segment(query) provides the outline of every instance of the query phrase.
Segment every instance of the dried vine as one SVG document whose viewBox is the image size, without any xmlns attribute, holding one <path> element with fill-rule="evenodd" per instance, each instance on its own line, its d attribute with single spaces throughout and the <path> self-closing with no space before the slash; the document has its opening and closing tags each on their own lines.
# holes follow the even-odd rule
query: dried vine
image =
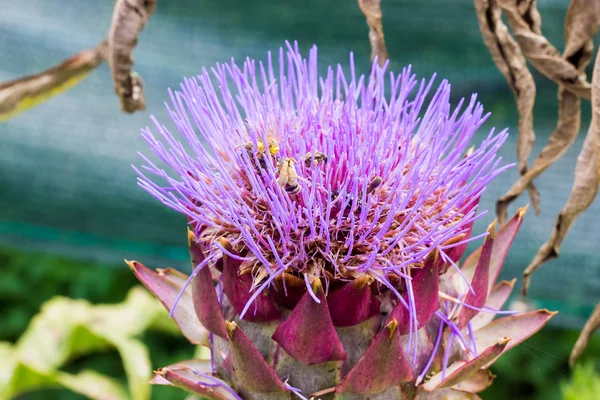
<svg viewBox="0 0 600 400">
<path fill-rule="evenodd" d="M 581 98 L 590 99 L 592 104 L 592 120 L 576 165 L 573 187 L 568 200 L 558 216 L 549 239 L 540 248 L 524 272 L 523 294 L 527 293 L 531 280 L 531 274 L 548 260 L 558 257 L 561 244 L 576 218 L 591 205 L 597 193 L 600 182 L 600 56 L 596 58 L 592 82 L 588 81 L 585 70 L 593 56 L 593 38 L 600 27 L 600 0 L 571 0 L 565 19 L 565 51 L 561 54 L 541 33 L 541 18 L 537 9 L 536 0 L 473 0 L 483 38 L 499 70 L 505 77 L 515 96 L 519 115 L 519 138 L 517 146 L 518 165 L 521 176 L 497 202 L 497 213 L 500 221 L 505 220 L 508 206 L 528 188 L 534 205 L 540 201 L 532 196 L 533 180 L 564 154 L 577 137 L 581 123 Z M 527 61 L 542 74 L 558 84 L 558 119 L 556 127 L 550 136 L 547 144 L 537 156 L 530 169 L 526 166 L 534 140 L 532 110 L 535 97 L 535 85 L 527 68 Z M 572 364 L 585 346 L 593 330 L 597 329 L 600 316 L 598 307 L 587 324 L 571 355 Z M 506 17 L 512 35 L 502 21 L 502 15 Z"/>
<path fill-rule="evenodd" d="M 149 19 L 155 9 L 157 0 L 117 0 L 114 10 L 112 23 L 107 39 L 95 48 L 90 50 L 85 50 L 71 57 L 60 64 L 43 72 L 0 84 L 0 122 L 6 120 L 75 86 L 104 61 L 108 61 L 112 72 L 116 91 L 120 99 L 122 110 L 129 113 L 145 109 L 145 101 L 140 77 L 131 70 L 133 59 L 131 54 L 137 42 L 137 36 Z"/>
<path fill-rule="evenodd" d="M 358 0 L 359 7 L 365 16 L 369 29 L 369 33 L 368 35 L 372 50 L 371 57 L 371 61 L 377 58 L 379 65 L 383 65 L 388 59 L 388 53 L 385 45 L 382 21 L 381 0 Z"/>
<path fill-rule="evenodd" d="M 121 101 L 121 107 L 123 111 L 131 113 L 136 111 L 145 109 L 145 101 L 142 82 L 138 74 L 132 71 L 133 62 L 132 51 L 137 44 L 137 37 L 155 10 L 157 0 L 117 0 L 113 15 L 113 19 L 108 36 L 109 49 L 108 54 L 108 61 L 111 69 L 116 91 Z"/>
<path fill-rule="evenodd" d="M 479 1 L 475 2 L 480 29 L 485 42 L 497 67 L 504 76 L 515 97 L 519 116 L 519 134 L 517 144 L 518 168 L 521 175 L 525 175 L 528 171 L 527 161 L 531 152 L 535 138 L 533 127 L 533 110 L 536 93 L 536 86 L 532 75 L 527 66 L 526 60 L 518 44 L 510 34 L 502 19 L 501 10 L 495 0 Z M 531 181 L 525 185 L 528 189 L 531 200 L 537 215 L 540 211 L 539 193 Z M 500 222 L 504 224 L 506 217 L 506 212 L 498 212 Z M 539 30 L 539 23 L 534 28 Z M 532 20 L 539 21 L 539 17 Z"/>
<path fill-rule="evenodd" d="M 29 76 L 4 83 L 0 83 L 0 121 L 7 120 L 13 116 L 44 101 L 49 98 L 76 85 L 98 66 L 103 62 L 107 48 L 105 40 L 95 48 L 84 50 L 68 59 L 62 63 L 41 73 Z"/>
<path fill-rule="evenodd" d="M 586 323 L 570 355 L 569 359 L 569 363 L 572 368 L 576 360 L 581 354 L 587 345 L 591 337 L 598 328 L 600 328 L 600 302 L 596 307 L 594 311 Z"/>
</svg>

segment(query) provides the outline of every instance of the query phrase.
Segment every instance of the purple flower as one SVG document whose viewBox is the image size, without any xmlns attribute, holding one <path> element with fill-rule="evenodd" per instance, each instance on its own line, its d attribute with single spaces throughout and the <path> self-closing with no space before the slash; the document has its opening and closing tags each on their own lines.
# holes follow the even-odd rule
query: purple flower
<svg viewBox="0 0 600 400">
<path fill-rule="evenodd" d="M 498 309 L 486 305 L 486 299 L 523 216 L 521 211 L 502 237 L 506 245 L 492 255 L 495 229 L 490 228 L 484 246 L 474 257 L 471 269 L 456 266 L 470 241 L 486 235 L 471 236 L 480 197 L 488 183 L 504 169 L 496 153 L 508 134 L 491 132 L 479 146 L 468 148 L 475 132 L 487 118 L 475 96 L 453 108 L 450 104 L 450 86 L 445 80 L 433 91 L 433 80 L 417 80 L 406 67 L 399 76 L 374 62 L 369 76 L 356 76 L 352 55 L 349 74 L 340 65 L 328 68 L 324 77 L 318 75 L 316 46 L 304 60 L 297 47 L 288 44 L 286 53 L 282 48 L 274 67 L 270 52 L 266 65 L 249 59 L 240 67 L 232 61 L 183 82 L 180 91 L 170 92 L 172 106 L 166 106 L 179 134 L 174 135 L 154 118 L 156 137 L 149 128 L 142 131 L 154 154 L 173 171 L 169 174 L 143 155 L 146 164 L 138 170 L 140 186 L 171 208 L 185 215 L 193 229 L 189 239 L 194 272 L 189 278 L 193 294 L 186 300 L 186 286 L 180 286 L 179 298 L 159 296 L 171 309 L 178 324 L 185 325 L 177 315 L 178 300 L 192 301 L 200 323 L 212 333 L 211 347 L 217 375 L 235 386 L 244 398 L 258 398 L 266 392 L 311 394 L 331 387 L 339 393 L 397 393 L 401 381 L 419 385 L 441 367 L 443 381 L 449 364 L 486 354 L 498 355 L 507 345 L 502 336 L 488 349 L 478 349 L 470 320 L 480 313 L 498 313 Z M 159 276 L 132 262 L 133 271 L 154 291 Z M 490 271 L 494 257 L 502 260 Z"/>
</svg>

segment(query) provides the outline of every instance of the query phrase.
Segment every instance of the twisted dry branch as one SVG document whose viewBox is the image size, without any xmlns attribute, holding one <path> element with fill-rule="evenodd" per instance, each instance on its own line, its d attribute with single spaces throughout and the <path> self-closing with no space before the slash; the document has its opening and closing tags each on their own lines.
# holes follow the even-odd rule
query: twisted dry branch
<svg viewBox="0 0 600 400">
<path fill-rule="evenodd" d="M 600 328 L 600 303 L 599 303 L 586 323 L 580 334 L 574 347 L 570 355 L 569 359 L 569 363 L 572 368 L 575 362 L 580 355 L 588 344 L 589 340 L 597 329 Z"/>
<path fill-rule="evenodd" d="M 576 67 L 562 57 L 560 53 L 541 33 L 538 29 L 540 25 L 530 20 L 539 18 L 535 0 L 497 0 L 498 4 L 502 9 L 510 27 L 521 49 L 527 58 L 538 71 L 561 86 L 583 98 L 591 99 L 591 85 L 580 73 Z M 587 3 L 595 2 L 596 0 L 591 1 Z"/>
<path fill-rule="evenodd" d="M 4 121 L 21 112 L 42 102 L 58 93 L 65 91 L 77 84 L 99 65 L 103 62 L 107 48 L 106 42 L 102 42 L 96 48 L 85 50 L 71 57 L 60 64 L 41 73 L 0 84 L 0 121 Z"/>
<path fill-rule="evenodd" d="M 7 120 L 20 113 L 45 101 L 71 88 L 80 82 L 104 61 L 109 61 L 117 93 L 120 97 L 122 110 L 130 113 L 144 109 L 145 101 L 139 76 L 131 71 L 133 60 L 131 54 L 137 42 L 137 36 L 147 22 L 155 9 L 157 0 L 118 0 L 115 6 L 112 23 L 107 39 L 93 49 L 83 51 L 71 57 L 60 64 L 43 72 L 0 84 L 0 122 Z"/>
<path fill-rule="evenodd" d="M 526 60 L 518 44 L 511 35 L 502 19 L 501 10 L 495 0 L 474 0 L 475 6 L 480 29 L 485 43 L 488 48 L 497 67 L 505 78 L 515 97 L 519 118 L 519 123 L 517 147 L 518 168 L 521 175 L 527 174 L 528 170 L 527 162 L 533 146 L 535 138 L 533 127 L 533 110 L 536 93 L 536 86 L 532 75 L 527 66 Z M 526 186 L 536 213 L 539 214 L 540 206 L 539 193 L 531 181 Z M 499 214 L 500 223 L 505 223 L 506 213 Z"/>
<path fill-rule="evenodd" d="M 505 220 L 509 205 L 520 196 L 528 185 L 547 168 L 564 154 L 572 144 L 576 138 L 580 128 L 581 118 L 581 101 L 580 97 L 559 85 L 558 92 L 558 117 L 557 126 L 550 136 L 547 144 L 536 158 L 530 170 L 523 174 L 513 185 L 497 202 L 497 213 L 501 221 Z M 581 6 L 583 0 L 574 0 L 568 9 L 565 21 L 565 37 L 566 49 L 561 57 L 577 68 L 585 81 L 585 69 L 593 57 L 593 44 L 592 39 L 598 30 L 600 22 L 600 15 L 595 19 L 590 19 Z M 585 24 L 588 28 L 582 29 Z"/>
<path fill-rule="evenodd" d="M 571 0 L 565 20 L 565 49 L 562 55 L 541 33 L 541 19 L 536 7 L 536 0 L 474 0 L 480 26 L 484 40 L 498 68 L 515 94 L 519 115 L 519 138 L 517 149 L 520 177 L 513 185 L 497 202 L 497 215 L 502 222 L 506 217 L 508 206 L 528 188 L 532 188 L 533 180 L 564 154 L 576 139 L 581 123 L 581 98 L 592 99 L 592 121 L 584 141 L 583 147 L 577 161 L 573 186 L 567 202 L 557 217 L 553 230 L 547 242 L 542 245 L 524 272 L 523 294 L 527 294 L 531 281 L 531 274 L 549 260 L 559 256 L 561 244 L 576 218 L 591 205 L 597 194 L 600 183 L 600 52 L 597 56 L 591 85 L 587 80 L 585 69 L 593 57 L 593 39 L 600 27 L 600 0 Z M 526 65 L 523 55 L 541 73 L 558 84 L 558 96 L 559 104 L 557 125 L 547 144 L 536 158 L 531 168 L 527 171 L 527 159 L 534 139 L 531 114 L 535 93 L 535 85 L 532 78 L 527 94 L 520 93 L 516 82 L 517 71 L 525 75 Z M 587 323 L 573 350 L 570 360 L 571 366 L 584 349 L 591 335 L 600 325 L 600 303 Z M 503 12 L 516 40 L 517 45 L 502 21 Z M 529 77 L 520 79 L 526 82 Z"/>
<path fill-rule="evenodd" d="M 369 29 L 369 35 L 368 35 L 372 50 L 371 55 L 371 62 L 377 57 L 378 62 L 382 67 L 388 58 L 388 54 L 385 43 L 382 21 L 381 0 L 358 0 L 359 7 L 365 16 Z"/>
<path fill-rule="evenodd" d="M 157 0 L 117 0 L 115 7 L 111 26 L 108 36 L 109 49 L 108 56 L 108 62 L 111 70 L 116 91 L 120 99 L 122 110 L 129 113 L 145 109 L 145 101 L 142 82 L 140 76 L 132 71 L 133 62 L 132 51 L 137 44 L 138 35 L 141 31 L 155 10 Z"/>
<path fill-rule="evenodd" d="M 567 202 L 557 217 L 554 228 L 548 241 L 542 245 L 524 272 L 523 293 L 526 294 L 530 284 L 531 274 L 545 262 L 550 259 L 558 257 L 562 242 L 576 218 L 591 205 L 596 196 L 600 182 L 600 52 L 596 55 L 592 83 L 592 120 L 584 141 L 582 149 L 577 161 L 573 186 Z"/>
</svg>

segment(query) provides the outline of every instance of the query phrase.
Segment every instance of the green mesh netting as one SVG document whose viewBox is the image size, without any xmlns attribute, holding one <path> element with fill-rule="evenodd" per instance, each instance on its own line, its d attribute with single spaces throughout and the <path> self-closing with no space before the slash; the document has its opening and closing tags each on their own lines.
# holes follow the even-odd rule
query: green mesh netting
<svg viewBox="0 0 600 400">
<path fill-rule="evenodd" d="M 338 62 L 347 63 L 349 51 L 354 51 L 363 73 L 368 69 L 369 48 L 366 23 L 354 0 L 322 1 L 177 0 L 159 2 L 155 15 L 143 32 L 135 52 L 136 70 L 144 78 L 148 111 L 131 115 L 122 114 L 105 64 L 76 88 L 0 125 L 0 241 L 37 250 L 60 252 L 83 258 L 98 258 L 119 262 L 125 257 L 142 259 L 154 267 L 171 265 L 187 269 L 185 219 L 165 208 L 137 187 L 130 163 L 140 163 L 135 151 L 147 149 L 139 135 L 140 127 L 148 125 L 150 112 L 164 122 L 168 121 L 162 102 L 167 98 L 167 87 L 176 87 L 183 76 L 194 76 L 204 66 L 247 56 L 265 60 L 267 50 L 276 50 L 286 39 L 299 41 L 303 49 L 318 43 L 321 67 Z M 516 113 L 512 95 L 482 43 L 471 0 L 437 0 L 433 1 L 385 0 L 383 6 L 386 39 L 394 71 L 409 63 L 420 77 L 428 77 L 434 72 L 451 81 L 456 99 L 476 91 L 493 116 L 485 128 L 511 126 L 513 134 L 502 152 L 507 162 L 515 162 Z M 109 29 L 113 0 L 30 0 L 22 2 L 4 0 L 0 4 L 0 82 L 44 70 L 81 50 L 95 46 Z M 535 275 L 530 297 L 545 306 L 562 310 L 562 323 L 579 323 L 600 294 L 600 263 L 596 256 L 600 241 L 600 205 L 598 201 L 577 222 L 564 243 L 560 259 L 549 263 Z M 535 182 L 542 193 L 543 214 L 536 218 L 530 210 L 503 272 L 504 279 L 519 276 L 537 249 L 547 239 L 556 216 L 569 194 L 576 157 L 583 142 L 580 138 L 569 152 Z M 535 117 L 537 140 L 533 155 L 539 153 L 554 125 L 556 116 L 556 86 L 536 75 L 539 86 Z M 538 1 L 543 18 L 543 31 L 555 45 L 561 48 L 566 1 Z M 475 228 L 481 232 L 492 219 L 495 199 L 509 187 L 518 174 L 514 169 L 498 178 L 485 194 L 481 208 L 491 210 Z M 524 205 L 528 200 L 524 196 L 515 204 Z M 590 118 L 586 107 L 584 121 Z"/>
</svg>

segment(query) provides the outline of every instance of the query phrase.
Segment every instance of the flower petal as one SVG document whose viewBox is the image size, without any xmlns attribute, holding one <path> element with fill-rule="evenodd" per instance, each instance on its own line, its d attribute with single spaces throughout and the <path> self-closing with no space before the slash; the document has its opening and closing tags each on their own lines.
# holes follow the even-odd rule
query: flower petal
<svg viewBox="0 0 600 400">
<path fill-rule="evenodd" d="M 463 391 L 471 393 L 478 393 L 488 388 L 493 382 L 496 376 L 488 369 L 481 369 L 477 371 L 469 378 L 452 387 L 454 389 Z"/>
<path fill-rule="evenodd" d="M 440 389 L 433 392 L 429 392 L 423 389 L 419 389 L 416 394 L 415 400 L 482 400 L 478 395 L 472 393 L 456 390 L 452 388 L 443 388 L 445 389 Z"/>
<path fill-rule="evenodd" d="M 480 329 L 474 333 L 474 338 L 478 349 L 488 348 L 496 342 L 501 337 L 508 337 L 512 340 L 507 345 L 505 350 L 508 350 L 519 344 L 531 336 L 544 326 L 556 313 L 544 309 L 521 314 L 515 315 L 497 319 Z"/>
<path fill-rule="evenodd" d="M 501 227 L 495 237 L 495 243 L 492 252 L 489 269 L 489 273 L 488 292 L 491 288 L 499 275 L 511 244 L 516 236 L 521 225 L 524 216 L 528 207 L 518 208 L 516 213 L 511 220 Z M 470 254 L 465 261 L 461 269 L 464 275 L 469 279 L 473 277 L 477 263 L 481 254 L 482 246 Z"/>
<path fill-rule="evenodd" d="M 262 355 L 265 360 L 271 365 L 279 347 L 271 338 L 273 334 L 280 322 L 280 321 L 261 323 L 254 323 L 237 317 L 233 320 L 244 333 L 244 334 Z"/>
<path fill-rule="evenodd" d="M 265 360 L 261 354 L 245 335 L 235 322 L 226 322 L 227 333 L 230 341 L 230 355 L 233 369 L 235 373 L 236 384 L 238 388 L 258 393 L 288 393 L 286 386 L 277 375 L 273 369 Z"/>
<path fill-rule="evenodd" d="M 356 325 L 379 313 L 380 301 L 374 296 L 369 284 L 370 276 L 363 276 L 345 285 L 340 289 L 328 296 L 328 306 L 333 324 L 338 327 L 347 327 Z"/>
<path fill-rule="evenodd" d="M 336 393 L 346 393 L 370 395 L 382 392 L 393 386 L 397 386 L 401 383 L 409 381 L 413 378 L 410 366 L 403 351 L 399 333 L 397 321 L 392 320 L 378 335 L 365 353 L 360 359 L 357 364 L 344 378 L 336 389 Z"/>
<path fill-rule="evenodd" d="M 380 315 L 376 315 L 359 324 L 348 327 L 336 327 L 336 331 L 344 349 L 352 349 L 352 352 L 347 352 L 347 357 L 343 364 L 341 372 L 341 376 L 345 376 L 358 362 L 360 358 L 366 351 L 379 331 L 380 331 Z M 335 384 L 339 383 L 339 379 Z"/>
<path fill-rule="evenodd" d="M 418 328 L 424 326 L 430 319 L 439 307 L 439 299 L 438 295 L 439 285 L 439 278 L 437 258 L 437 254 L 428 258 L 423 268 L 417 270 L 413 273 L 412 286 L 415 302 L 415 309 L 418 324 Z M 398 328 L 401 335 L 408 333 L 410 329 L 410 311 L 400 301 L 394 308 L 388 318 L 387 323 L 391 322 L 394 318 L 398 323 Z M 404 295 L 405 300 L 408 305 L 408 296 Z"/>
<path fill-rule="evenodd" d="M 223 381 L 211 375 L 210 370 L 210 361 L 206 360 L 190 360 L 180 362 L 158 370 L 150 383 L 161 385 L 171 385 L 179 387 L 185 390 L 202 396 L 210 400 L 241 400 L 234 390 Z"/>
<path fill-rule="evenodd" d="M 437 338 L 439 326 L 439 319 L 435 316 L 425 327 L 418 330 L 416 335 L 411 336 L 407 335 L 400 336 L 403 348 L 407 350 L 410 361 L 410 365 L 412 369 L 413 376 L 417 376 L 422 373 L 432 357 L 431 363 L 427 372 L 440 369 L 442 365 L 444 352 L 443 345 L 438 346 L 435 356 L 433 353 Z M 417 341 L 415 350 L 414 344 L 415 336 Z"/>
<path fill-rule="evenodd" d="M 125 261 L 136 276 L 144 285 L 149 290 L 155 295 L 169 311 L 183 286 L 182 282 L 186 277 L 181 272 L 171 269 L 159 270 L 155 272 L 136 261 Z M 199 344 L 208 345 L 208 332 L 198 319 L 195 312 L 190 288 L 188 288 L 183 295 L 174 311 L 173 318 L 184 336 L 193 344 Z"/>
<path fill-rule="evenodd" d="M 457 263 L 461 258 L 464 254 L 467 248 L 469 243 L 467 242 L 458 245 L 450 249 L 446 254 L 453 262 Z M 473 221 L 464 227 L 468 230 L 462 235 L 461 240 L 466 240 L 471 237 L 472 229 L 475 221 Z M 480 199 L 481 198 L 477 198 L 477 200 L 473 201 L 463 212 L 466 214 L 478 206 Z M 448 265 L 445 268 L 447 269 Z M 442 271 L 439 272 L 443 273 Z"/>
<path fill-rule="evenodd" d="M 457 361 L 449 367 L 445 373 L 439 372 L 424 384 L 422 385 L 425 390 L 432 391 L 457 385 L 461 382 L 469 378 L 502 353 L 511 339 L 505 337 L 498 340 L 496 343 L 489 347 L 476 357 L 468 361 Z"/>
<path fill-rule="evenodd" d="M 494 242 L 494 247 L 490 263 L 489 276 L 488 291 L 490 290 L 498 278 L 509 250 L 520 228 L 524 216 L 527 210 L 527 207 L 519 208 L 513 218 L 500 228 Z"/>
<path fill-rule="evenodd" d="M 277 328 L 272 337 L 287 353 L 295 359 L 305 364 L 312 365 L 330 361 L 341 361 L 346 359 L 346 353 L 333 325 L 324 293 L 319 279 L 315 279 L 315 295 L 320 302 L 318 304 L 307 291 L 289 317 Z"/>
<path fill-rule="evenodd" d="M 203 326 L 211 332 L 223 338 L 226 338 L 225 325 L 225 321 L 218 301 L 210 271 L 208 267 L 200 269 L 192 280 L 192 291 L 193 303 L 196 314 Z"/>
<path fill-rule="evenodd" d="M 289 310 L 293 310 L 300 300 L 306 291 L 306 286 L 304 280 L 285 272 L 273 280 L 273 285 L 268 290 L 271 297 L 277 304 Z"/>
<path fill-rule="evenodd" d="M 242 271 L 243 266 L 243 262 L 223 254 L 223 272 L 222 277 L 223 289 L 234 310 L 240 316 L 253 294 L 253 275 L 248 271 Z M 253 322 L 264 322 L 271 321 L 281 318 L 281 313 L 267 293 L 263 292 L 255 299 L 242 319 Z"/>
<path fill-rule="evenodd" d="M 488 235 L 485 239 L 482 249 L 474 274 L 471 284 L 473 291 L 469 291 L 464 302 L 467 304 L 477 308 L 483 307 L 486 301 L 488 293 L 489 270 L 494 243 L 495 229 L 496 222 L 495 221 L 487 228 Z M 480 311 L 467 307 L 462 307 L 459 317 L 459 328 L 463 328 Z"/>
<path fill-rule="evenodd" d="M 226 337 L 225 320 L 222 313 L 220 304 L 217 298 L 213 279 L 208 265 L 198 270 L 192 280 L 192 296 L 194 308 L 197 316 L 202 325 L 211 332 L 225 339 Z M 192 231 L 188 230 L 188 242 L 191 260 L 194 268 L 200 264 L 204 259 L 204 254 Z"/>
<path fill-rule="evenodd" d="M 502 281 L 495 285 L 492 289 L 485 304 L 490 310 L 500 310 L 508 299 L 513 289 L 516 279 L 511 280 L 513 281 Z M 490 323 L 495 317 L 497 315 L 490 311 L 478 313 L 471 321 L 471 328 L 475 331 Z"/>
</svg>

